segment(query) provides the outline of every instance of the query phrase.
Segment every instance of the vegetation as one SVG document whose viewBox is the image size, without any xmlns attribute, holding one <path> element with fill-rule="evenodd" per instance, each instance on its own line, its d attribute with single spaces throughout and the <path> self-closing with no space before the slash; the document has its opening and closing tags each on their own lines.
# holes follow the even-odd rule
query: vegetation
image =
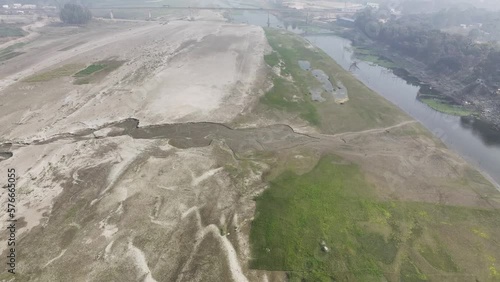
<svg viewBox="0 0 500 282">
<path fill-rule="evenodd" d="M 443 102 L 442 100 L 431 98 L 421 98 L 423 99 L 418 99 L 423 102 L 433 109 L 440 112 L 452 115 L 461 116 L 468 116 L 474 114 L 474 111 L 466 110 L 463 106 L 459 105 L 454 105 L 447 102 Z"/>
<path fill-rule="evenodd" d="M 422 101 L 438 111 L 450 114 L 462 116 L 472 113 L 456 104 L 468 104 L 478 112 L 484 111 L 487 103 L 495 105 L 491 98 L 495 100 L 499 97 L 496 93 L 500 87 L 500 48 L 493 42 L 483 42 L 476 40 L 487 31 L 481 30 L 492 25 L 497 27 L 499 12 L 488 12 L 476 9 L 470 9 L 463 11 L 452 9 L 433 14 L 417 15 L 407 15 L 397 18 L 390 16 L 390 13 L 381 13 L 371 9 L 367 9 L 357 14 L 356 26 L 365 36 L 355 33 L 353 43 L 358 46 L 368 46 L 368 41 L 372 46 L 374 41 L 380 43 L 378 49 L 383 53 L 388 54 L 384 46 L 389 46 L 389 51 L 400 55 L 402 66 L 406 63 L 414 74 L 418 73 L 425 78 L 425 82 L 433 85 L 441 91 L 446 91 L 455 98 L 450 102 L 442 95 L 436 99 L 423 99 Z M 467 34 L 450 33 L 444 32 L 439 29 L 460 24 L 473 24 L 476 28 Z M 378 59 L 373 55 L 361 55 L 361 58 L 372 61 Z M 494 117 L 486 117 L 488 121 L 496 124 L 498 120 Z M 423 63 L 417 64 L 411 60 L 407 60 L 408 57 Z M 496 106 L 492 106 L 495 113 L 500 109 Z M 446 82 L 439 86 L 440 79 Z"/>
<path fill-rule="evenodd" d="M 89 9 L 88 8 L 81 5 L 69 3 L 66 3 L 60 12 L 60 18 L 63 23 L 68 24 L 75 24 L 77 25 L 86 24 L 92 19 L 92 15 Z"/>
<path fill-rule="evenodd" d="M 365 275 L 379 277 L 382 273 L 373 254 L 379 255 L 389 262 L 394 260 L 396 248 L 393 241 L 386 242 L 382 235 L 369 234 L 358 241 L 354 240 L 361 231 L 357 226 L 357 221 L 368 221 L 370 212 L 378 213 L 375 206 L 368 202 L 368 195 L 357 197 L 369 188 L 356 166 L 334 164 L 336 157 L 326 157 L 310 172 L 301 176 L 286 172 L 272 182 L 270 187 L 257 200 L 257 215 L 252 225 L 251 238 L 253 245 L 253 258 L 252 267 L 260 269 L 277 270 L 288 270 L 309 281 L 320 281 L 338 277 L 335 272 L 348 269 L 361 276 Z M 348 253 L 362 251 L 364 245 L 369 247 L 371 252 L 345 260 Z M 321 247 L 322 240 L 331 249 L 330 253 L 322 252 Z"/>
<path fill-rule="evenodd" d="M 418 26 L 423 26 L 428 29 L 437 29 L 441 30 L 453 27 L 459 27 L 462 23 L 468 26 L 467 31 L 472 32 L 470 35 L 471 39 L 483 39 L 483 41 L 500 40 L 500 31 L 498 28 L 500 16 L 500 11 L 490 11 L 473 7 L 465 9 L 453 8 L 443 9 L 435 13 L 427 13 L 407 15 L 401 19 L 405 25 Z"/>
<path fill-rule="evenodd" d="M 19 27 L 17 26 L 10 25 L 4 24 L 0 24 L 0 38 L 11 37 L 21 37 L 25 35 L 24 31 Z"/>
<path fill-rule="evenodd" d="M 301 38 L 290 33 L 274 29 L 266 29 L 266 35 L 275 52 L 270 54 L 265 57 L 266 62 L 271 66 L 280 66 L 281 76 L 273 74 L 274 87 L 260 101 L 265 105 L 298 115 L 303 119 L 318 127 L 325 133 L 334 133 L 357 130 L 362 130 L 375 127 L 382 127 L 392 125 L 407 119 L 406 115 L 402 113 L 386 101 L 374 95 L 372 91 L 347 72 L 324 52 L 315 48 L 308 48 L 308 43 Z M 349 95 L 349 101 L 343 105 L 336 104 L 329 95 L 325 95 L 326 102 L 313 102 L 309 93 L 309 89 L 320 85 L 310 72 L 302 70 L 298 64 L 298 60 L 308 60 L 313 68 L 321 69 L 328 75 L 334 85 L 338 79 L 347 88 Z"/>
<path fill-rule="evenodd" d="M 288 271 L 291 281 L 380 281 L 380 277 L 391 278 L 400 277 L 405 281 L 426 281 L 434 275 L 466 278 L 471 276 L 472 271 L 483 277 L 491 277 L 490 262 L 492 256 L 498 259 L 499 254 L 487 249 L 484 237 L 474 232 L 477 221 L 488 231 L 482 233 L 498 232 L 498 218 L 500 214 L 499 210 L 485 210 L 414 202 L 386 201 L 378 200 L 371 186 L 366 181 L 356 165 L 343 162 L 339 157 L 327 156 L 322 158 L 313 170 L 300 176 L 288 171 L 271 181 L 271 187 L 256 199 L 257 203 L 256 217 L 252 224 L 250 237 L 252 244 L 252 268 L 276 271 Z M 323 242 L 329 251 L 322 250 Z M 457 257 L 464 261 L 459 265 Z M 450 233 L 458 235 L 450 237 Z"/>
<path fill-rule="evenodd" d="M 423 271 L 417 267 L 414 263 L 408 260 L 407 260 L 403 262 L 401 270 L 401 281 L 418 282 L 420 282 L 429 281 L 427 276 L 421 272 Z"/>
<path fill-rule="evenodd" d="M 474 83 L 478 77 L 482 79 L 490 86 L 498 88 L 500 79 L 500 72 L 498 68 L 500 64 L 500 53 L 494 45 L 477 43 L 462 35 L 445 33 L 424 22 L 417 25 L 403 17 L 397 20 L 391 20 L 384 24 L 379 24 L 379 16 L 371 10 L 367 9 L 357 15 L 356 24 L 366 35 L 373 39 L 386 44 L 405 55 L 413 58 L 424 63 L 436 74 L 456 77 L 467 83 Z"/>
<path fill-rule="evenodd" d="M 307 152 L 300 152 L 306 156 L 307 163 L 293 164 L 285 158 L 271 165 L 272 169 L 265 175 L 271 186 L 256 198 L 256 212 L 250 233 L 252 255 L 251 268 L 274 271 L 286 271 L 290 281 L 399 281 L 462 280 L 495 281 L 499 279 L 500 248 L 492 239 L 500 235 L 500 210 L 473 208 L 379 198 L 372 184 L 365 179 L 360 167 L 337 156 L 323 155 L 320 159 Z M 275 52 L 265 57 L 268 65 L 281 68 L 282 76 L 274 75 L 275 87 L 263 99 L 266 105 L 294 113 L 306 113 L 304 104 L 313 106 L 319 119 L 319 128 L 326 133 L 361 130 L 392 125 L 406 117 L 356 80 L 322 52 L 314 48 L 308 47 L 308 43 L 291 34 L 272 29 L 266 29 L 266 35 Z M 311 103 L 305 90 L 316 80 L 298 66 L 297 60 L 308 60 L 314 68 L 322 69 L 336 81 L 341 80 L 349 91 L 350 100 L 344 105 L 337 105 L 330 100 L 320 103 Z M 399 128 L 390 131 L 392 137 L 417 138 L 430 133 L 422 129 Z M 478 183 L 485 180 L 477 171 L 467 170 L 459 185 L 466 185 L 471 181 Z"/>
<path fill-rule="evenodd" d="M 75 85 L 89 84 L 104 77 L 116 69 L 120 67 L 123 63 L 123 61 L 119 61 L 111 59 L 103 60 L 90 65 L 84 69 L 78 72 L 73 76 L 77 79 L 74 82 Z"/>
<path fill-rule="evenodd" d="M 279 77 L 275 77 L 273 81 L 273 87 L 261 100 L 262 103 L 275 107 L 279 109 L 286 110 L 293 112 L 297 112 L 303 119 L 309 122 L 313 125 L 320 125 L 319 117 L 316 109 L 312 103 L 312 101 L 304 101 L 304 103 L 299 103 L 293 100 L 293 95 L 301 94 L 297 88 L 293 87 L 293 83 Z M 287 99 L 284 95 L 292 97 Z"/>
<path fill-rule="evenodd" d="M 75 64 L 69 64 L 58 68 L 38 74 L 29 77 L 24 80 L 26 82 L 43 82 L 62 77 L 71 76 L 81 68 L 81 65 Z"/>
<path fill-rule="evenodd" d="M 280 60 L 279 55 L 275 52 L 273 52 L 264 56 L 265 61 L 269 66 L 274 67 L 279 65 L 280 64 Z"/>
<path fill-rule="evenodd" d="M 121 66 L 124 62 L 111 59 L 100 61 L 83 68 L 80 64 L 68 64 L 58 68 L 40 73 L 29 77 L 24 80 L 24 82 L 44 82 L 52 80 L 57 78 L 64 77 L 73 76 L 75 79 L 73 84 L 79 85 L 92 83 L 93 81 L 97 81 Z"/>
<path fill-rule="evenodd" d="M 284 78 L 276 75 L 273 80 L 273 87 L 261 100 L 262 103 L 275 107 L 282 110 L 287 110 L 292 112 L 299 113 L 300 117 L 314 125 L 319 125 L 320 121 L 317 111 L 313 104 L 312 100 L 307 97 L 308 91 L 304 82 L 304 76 L 299 75 L 297 62 L 291 62 L 291 60 L 297 56 L 293 54 L 293 49 L 283 48 L 279 52 L 273 52 L 265 56 L 265 60 L 268 65 L 272 67 L 279 67 L 282 74 L 288 76 L 292 75 L 296 79 L 303 81 L 297 84 Z M 297 99 L 301 99 L 301 103 L 297 102 Z"/>
<path fill-rule="evenodd" d="M 355 47 L 354 49 L 354 53 L 356 57 L 364 61 L 371 62 L 380 66 L 388 68 L 393 68 L 397 66 L 390 60 L 381 56 L 376 54 L 374 51 L 364 48 L 359 47 Z"/>
<path fill-rule="evenodd" d="M 100 71 L 107 67 L 106 66 L 105 64 L 93 64 L 78 72 L 73 76 L 78 77 L 84 77 L 92 74 L 99 71 Z"/>
</svg>

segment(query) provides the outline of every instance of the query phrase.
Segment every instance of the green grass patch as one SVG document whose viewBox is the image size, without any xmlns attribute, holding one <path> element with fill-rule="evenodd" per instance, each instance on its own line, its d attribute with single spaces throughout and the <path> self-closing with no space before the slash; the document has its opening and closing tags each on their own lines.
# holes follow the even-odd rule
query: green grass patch
<svg viewBox="0 0 500 282">
<path fill-rule="evenodd" d="M 405 260 L 401 267 L 401 281 L 412 282 L 422 282 L 429 281 L 427 276 L 411 261 L 409 260 Z"/>
<path fill-rule="evenodd" d="M 106 68 L 106 65 L 104 64 L 93 64 L 78 72 L 73 76 L 78 77 L 84 77 L 90 75 L 94 73 L 102 70 Z"/>
<path fill-rule="evenodd" d="M 279 65 L 280 61 L 278 54 L 279 53 L 273 52 L 264 56 L 265 61 L 269 66 L 274 67 Z"/>
<path fill-rule="evenodd" d="M 319 125 L 320 122 L 318 113 L 312 102 L 306 95 L 294 86 L 294 84 L 280 77 L 275 77 L 273 81 L 273 88 L 260 99 L 262 103 L 278 109 L 294 112 L 298 112 L 303 119 L 314 125 Z M 303 99 L 302 101 L 297 100 L 298 98 Z"/>
<path fill-rule="evenodd" d="M 25 79 L 24 82 L 44 82 L 52 80 L 58 78 L 63 77 L 67 77 L 72 76 L 76 72 L 83 67 L 79 64 L 68 64 L 59 68 L 40 73 L 41 74 L 36 74 Z"/>
<path fill-rule="evenodd" d="M 294 81 L 289 81 L 280 77 L 273 77 L 276 86 L 261 100 L 266 105 L 293 113 L 299 113 L 299 116 L 319 128 L 322 132 L 331 134 L 340 132 L 364 130 L 377 127 L 383 127 L 396 124 L 409 118 L 396 107 L 375 93 L 356 79 L 353 75 L 346 71 L 324 52 L 310 45 L 301 37 L 291 33 L 266 27 L 265 31 L 268 41 L 276 54 L 265 58 L 270 66 L 275 66 L 278 60 L 282 60 L 281 71 L 282 76 L 290 76 Z M 319 83 L 309 71 L 302 70 L 298 64 L 298 60 L 306 60 L 310 62 L 312 68 L 324 70 L 334 85 L 339 79 L 348 91 L 349 101 L 342 105 L 336 104 L 331 95 L 324 95 L 327 100 L 323 102 L 313 102 L 308 89 L 318 87 Z"/>
<path fill-rule="evenodd" d="M 11 25 L 1 24 L 0 25 L 0 38 L 13 37 L 22 37 L 26 34 L 25 33 L 20 27 Z"/>
<path fill-rule="evenodd" d="M 440 245 L 435 247 L 431 247 L 426 245 L 422 247 L 419 251 L 422 256 L 434 267 L 437 269 L 443 270 L 447 272 L 457 272 L 458 268 L 452 259 L 449 253 Z"/>
<path fill-rule="evenodd" d="M 475 112 L 465 109 L 463 106 L 459 105 L 453 105 L 449 103 L 443 102 L 437 99 L 429 98 L 421 98 L 419 100 L 435 110 L 443 113 L 458 116 L 466 116 L 473 115 Z"/>
<path fill-rule="evenodd" d="M 77 85 L 89 84 L 93 82 L 101 79 L 113 71 L 121 66 L 125 62 L 114 60 L 103 60 L 90 65 L 84 69 L 78 72 L 73 76 L 77 79 L 73 83 Z"/>
<path fill-rule="evenodd" d="M 322 158 L 312 170 L 300 176 L 288 170 L 270 181 L 270 187 L 257 198 L 256 214 L 251 229 L 252 256 L 251 267 L 255 269 L 288 272 L 292 281 L 379 281 L 384 278 L 391 280 L 396 272 L 402 281 L 425 281 L 436 274 L 459 278 L 462 273 L 466 278 L 473 274 L 480 278 L 490 277 L 489 260 L 483 259 L 485 250 L 494 255 L 496 260 L 500 260 L 500 246 L 489 243 L 472 231 L 480 221 L 482 230 L 493 238 L 500 234 L 500 211 L 415 202 L 383 201 L 378 199 L 371 185 L 366 182 L 358 166 L 344 161 L 337 157 L 329 156 Z M 330 251 L 325 253 L 320 247 L 323 240 Z M 398 255 L 399 250 L 416 250 L 405 255 Z"/>
<path fill-rule="evenodd" d="M 381 235 L 365 230 L 358 225 L 359 222 L 368 222 L 372 216 L 385 218 L 384 209 L 369 200 L 372 192 L 369 186 L 364 180 L 357 166 L 352 164 L 339 164 L 335 157 L 324 157 L 311 172 L 299 176 L 291 172 L 286 172 L 271 182 L 271 188 L 265 191 L 257 200 L 257 214 L 253 223 L 250 237 L 253 244 L 252 268 L 271 270 L 286 270 L 309 281 L 328 281 L 332 279 L 341 279 L 347 270 L 351 275 L 368 278 L 381 277 L 383 268 L 378 264 L 379 258 L 390 264 L 395 259 L 397 248 L 394 240 L 388 240 Z M 323 240 L 330 249 L 330 252 L 323 252 L 320 245 Z"/>
</svg>

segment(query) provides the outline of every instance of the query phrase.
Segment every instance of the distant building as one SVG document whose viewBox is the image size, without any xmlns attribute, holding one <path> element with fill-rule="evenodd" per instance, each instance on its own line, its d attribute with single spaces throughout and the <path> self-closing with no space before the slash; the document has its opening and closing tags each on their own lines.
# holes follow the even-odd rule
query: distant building
<svg viewBox="0 0 500 282">
<path fill-rule="evenodd" d="M 35 5 L 30 4 L 26 4 L 24 5 L 23 5 L 19 8 L 21 9 L 25 9 L 29 10 L 31 9 L 35 9 L 38 7 Z"/>
<path fill-rule="evenodd" d="M 367 1 L 366 6 L 370 7 L 374 9 L 379 9 L 380 5 L 378 3 L 368 2 Z"/>
<path fill-rule="evenodd" d="M 2 8 L 5 9 L 9 9 L 9 5 L 2 5 Z"/>
<path fill-rule="evenodd" d="M 22 4 L 17 3 L 13 3 L 15 4 L 12 4 L 13 9 L 20 9 L 22 6 Z"/>
</svg>

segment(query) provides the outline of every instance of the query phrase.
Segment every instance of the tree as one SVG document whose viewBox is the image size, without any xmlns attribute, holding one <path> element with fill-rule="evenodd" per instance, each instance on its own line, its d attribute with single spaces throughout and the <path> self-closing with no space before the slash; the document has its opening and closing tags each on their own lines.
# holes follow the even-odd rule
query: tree
<svg viewBox="0 0 500 282">
<path fill-rule="evenodd" d="M 80 5 L 68 3 L 64 5 L 64 6 L 61 10 L 60 14 L 60 18 L 64 23 L 69 24 L 85 24 L 89 22 L 92 18 L 92 15 L 89 9 Z"/>
</svg>

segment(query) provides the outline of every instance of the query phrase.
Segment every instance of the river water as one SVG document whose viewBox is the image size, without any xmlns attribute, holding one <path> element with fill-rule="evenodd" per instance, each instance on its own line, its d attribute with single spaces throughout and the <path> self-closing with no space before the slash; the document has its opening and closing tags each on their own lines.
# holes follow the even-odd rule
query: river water
<svg viewBox="0 0 500 282">
<path fill-rule="evenodd" d="M 420 88 L 393 74 L 392 70 L 356 59 L 353 54 L 350 41 L 335 35 L 305 35 L 304 37 L 315 46 L 321 49 L 345 69 L 349 71 L 351 64 L 356 60 L 358 68 L 351 71 L 360 81 L 417 120 L 439 138 L 451 149 L 457 152 L 470 163 L 476 167 L 500 189 L 500 132 L 493 130 L 486 124 L 474 119 L 458 117 L 437 112 L 423 103 L 417 100 L 417 94 Z M 268 13 L 262 12 L 245 12 L 232 18 L 234 22 L 245 23 L 262 26 L 269 26 L 282 28 L 286 26 L 271 14 L 268 18 Z M 290 29 L 288 24 L 286 28 L 295 33 L 303 33 L 299 28 Z"/>
<path fill-rule="evenodd" d="M 351 71 L 359 80 L 417 120 L 438 137 L 450 148 L 458 152 L 461 156 L 487 174 L 496 182 L 497 186 L 500 181 L 500 134 L 479 121 L 472 119 L 458 117 L 438 112 L 417 100 L 417 94 L 420 88 L 395 75 L 389 69 L 355 59 L 349 40 L 333 35 L 310 35 L 305 37 L 314 45 L 320 48 L 348 71 L 352 63 L 356 60 L 358 68 Z"/>
</svg>

